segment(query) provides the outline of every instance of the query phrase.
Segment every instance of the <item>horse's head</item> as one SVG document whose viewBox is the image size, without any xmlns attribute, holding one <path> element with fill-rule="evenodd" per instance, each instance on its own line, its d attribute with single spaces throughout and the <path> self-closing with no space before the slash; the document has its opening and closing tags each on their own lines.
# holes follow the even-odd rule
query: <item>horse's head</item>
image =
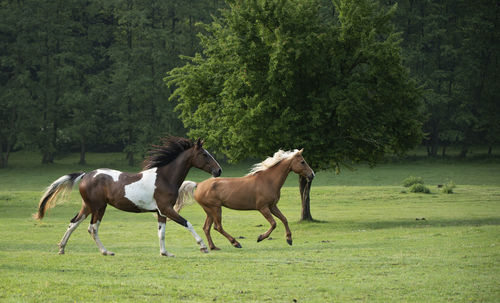
<svg viewBox="0 0 500 303">
<path fill-rule="evenodd" d="M 306 178 L 310 183 L 315 176 L 314 172 L 310 167 L 305 160 L 302 155 L 303 149 L 302 149 L 296 153 L 293 157 L 291 161 L 291 170 L 296 173 Z"/>
<path fill-rule="evenodd" d="M 212 155 L 202 147 L 203 143 L 202 139 L 198 139 L 195 144 L 193 148 L 192 166 L 196 167 L 209 173 L 215 177 L 221 176 L 222 170 L 218 162 L 214 159 Z"/>
</svg>

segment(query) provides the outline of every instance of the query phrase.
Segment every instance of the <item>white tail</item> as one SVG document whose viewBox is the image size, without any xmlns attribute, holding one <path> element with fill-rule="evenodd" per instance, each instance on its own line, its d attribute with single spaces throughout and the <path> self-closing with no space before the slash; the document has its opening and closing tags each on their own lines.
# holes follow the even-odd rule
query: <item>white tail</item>
<svg viewBox="0 0 500 303">
<path fill-rule="evenodd" d="M 177 212 L 181 212 L 180 211 L 184 206 L 193 204 L 194 202 L 194 191 L 197 185 L 197 183 L 192 181 L 184 181 L 180 187 L 178 193 L 178 197 L 176 202 L 174 206 L 174 210 Z"/>
<path fill-rule="evenodd" d="M 41 199 L 40 199 L 38 212 L 32 216 L 36 219 L 41 220 L 44 216 L 46 211 L 51 208 L 55 206 L 58 201 L 64 200 L 71 191 L 75 183 L 76 183 L 86 174 L 83 172 L 79 172 L 62 176 L 47 187 Z"/>
</svg>

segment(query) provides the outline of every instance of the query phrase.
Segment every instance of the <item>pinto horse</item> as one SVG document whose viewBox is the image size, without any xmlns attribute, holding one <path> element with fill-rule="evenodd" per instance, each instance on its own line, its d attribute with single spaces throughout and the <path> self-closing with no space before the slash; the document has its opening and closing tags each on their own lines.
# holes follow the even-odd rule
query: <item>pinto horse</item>
<svg viewBox="0 0 500 303">
<path fill-rule="evenodd" d="M 47 189 L 40 201 L 38 211 L 35 215 L 35 219 L 42 219 L 47 209 L 55 205 L 56 200 L 64 195 L 59 194 L 71 191 L 74 184 L 81 180 L 79 188 L 83 202 L 80 212 L 71 220 L 67 230 L 59 244 L 59 254 L 64 254 L 66 244 L 73 231 L 91 214 L 92 218 L 88 230 L 103 255 L 115 255 L 104 247 L 98 236 L 98 229 L 108 204 L 118 209 L 129 212 L 154 212 L 158 213 L 160 252 L 161 256 L 174 256 L 165 249 L 165 239 L 166 219 L 168 218 L 183 226 L 191 232 L 199 245 L 202 252 L 209 252 L 200 236 L 194 231 L 192 224 L 178 214 L 179 207 L 176 205 L 179 189 L 191 167 L 196 167 L 218 177 L 222 171 L 220 166 L 217 162 L 202 146 L 202 141 L 193 142 L 183 138 L 169 137 L 163 139 L 163 145 L 154 147 L 149 153 L 149 157 L 144 161 L 144 169 L 138 173 L 129 173 L 108 169 L 99 169 L 86 173 L 81 172 L 69 174 L 61 177 L 52 183 Z"/>
<path fill-rule="evenodd" d="M 203 229 L 207 238 L 208 243 L 211 250 L 218 250 L 211 239 L 210 230 L 213 223 L 216 230 L 227 238 L 234 247 L 241 248 L 240 243 L 223 229 L 221 220 L 222 206 L 237 210 L 259 210 L 272 226 L 266 232 L 258 237 L 257 242 L 267 238 L 276 227 L 276 223 L 272 215 L 280 219 L 285 226 L 287 243 L 292 246 L 292 238 L 286 217 L 281 212 L 277 206 L 280 196 L 280 190 L 291 170 L 310 181 L 315 177 L 314 173 L 302 156 L 303 149 L 285 152 L 280 150 L 262 162 L 255 165 L 249 174 L 243 177 L 235 178 L 218 178 L 206 180 L 196 185 L 193 181 L 185 181 L 180 194 L 191 195 L 203 208 L 207 216 Z M 184 192 L 189 189 L 188 193 Z"/>
</svg>

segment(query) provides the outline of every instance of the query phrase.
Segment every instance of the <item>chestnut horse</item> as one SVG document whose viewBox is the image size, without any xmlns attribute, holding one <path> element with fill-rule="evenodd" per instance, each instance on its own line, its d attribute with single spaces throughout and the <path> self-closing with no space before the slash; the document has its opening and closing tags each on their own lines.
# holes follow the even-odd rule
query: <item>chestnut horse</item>
<svg viewBox="0 0 500 303">
<path fill-rule="evenodd" d="M 276 227 L 276 223 L 272 215 L 280 219 L 285 226 L 287 243 L 292 246 L 292 238 L 286 217 L 281 212 L 277 206 L 280 195 L 280 191 L 290 171 L 294 172 L 306 178 L 310 181 L 315 177 L 314 173 L 302 156 L 303 149 L 286 152 L 281 150 L 262 162 L 255 165 L 249 174 L 243 177 L 235 178 L 223 178 L 209 179 L 197 184 L 191 181 L 185 181 L 180 194 L 184 195 L 186 190 L 191 191 L 187 194 L 194 195 L 195 200 L 202 206 L 207 216 L 203 229 L 206 235 L 210 250 L 218 250 L 211 239 L 210 230 L 213 223 L 216 230 L 226 237 L 234 247 L 241 248 L 240 243 L 223 229 L 221 219 L 222 206 L 237 210 L 259 210 L 272 226 L 266 232 L 258 237 L 257 242 L 267 238 Z"/>
<path fill-rule="evenodd" d="M 56 200 L 61 197 L 61 193 L 70 191 L 75 183 L 81 180 L 79 188 L 83 202 L 80 212 L 71 220 L 67 230 L 59 244 L 59 254 L 64 254 L 67 242 L 72 233 L 87 216 L 92 215 L 91 221 L 88 230 L 103 255 L 115 255 L 104 247 L 98 236 L 98 229 L 108 203 L 118 209 L 129 212 L 154 212 L 158 213 L 160 252 L 161 256 L 174 256 L 165 250 L 165 237 L 166 219 L 168 218 L 183 226 L 191 232 L 199 245 L 202 252 L 208 252 L 207 248 L 201 238 L 195 231 L 190 223 L 178 214 L 179 207 L 175 205 L 180 187 L 191 167 L 202 169 L 216 177 L 220 176 L 222 171 L 220 166 L 214 158 L 203 148 L 200 139 L 195 143 L 187 139 L 175 137 L 163 138 L 163 145 L 154 147 L 149 153 L 149 157 L 144 161 L 143 171 L 136 173 L 129 173 L 108 169 L 99 169 L 86 173 L 81 172 L 69 174 L 61 177 L 52 183 L 41 198 L 38 211 L 34 218 L 42 219 L 47 209 L 55 205 Z"/>
</svg>

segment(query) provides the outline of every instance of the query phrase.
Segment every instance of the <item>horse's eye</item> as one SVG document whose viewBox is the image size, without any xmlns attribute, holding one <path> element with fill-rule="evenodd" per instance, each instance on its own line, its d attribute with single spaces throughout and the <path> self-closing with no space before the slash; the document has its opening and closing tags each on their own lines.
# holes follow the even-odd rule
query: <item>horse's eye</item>
<svg viewBox="0 0 500 303">
<path fill-rule="evenodd" d="M 305 161 L 301 161 L 301 164 L 305 165 Z"/>
</svg>

